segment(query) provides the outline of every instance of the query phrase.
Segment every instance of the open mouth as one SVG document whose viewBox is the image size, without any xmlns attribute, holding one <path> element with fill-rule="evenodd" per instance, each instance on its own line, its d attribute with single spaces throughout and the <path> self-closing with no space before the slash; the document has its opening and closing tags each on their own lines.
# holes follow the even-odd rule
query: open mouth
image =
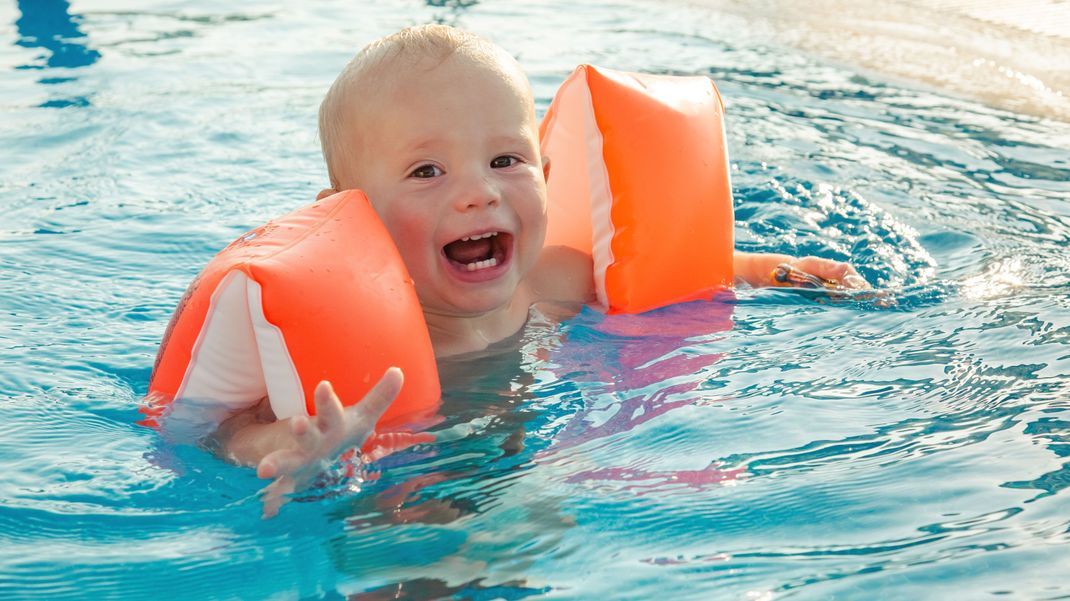
<svg viewBox="0 0 1070 601">
<path fill-rule="evenodd" d="M 443 252 L 450 264 L 463 272 L 475 272 L 492 269 L 503 264 L 508 260 L 513 238 L 512 234 L 494 231 L 465 237 L 447 244 L 443 248 Z"/>
</svg>

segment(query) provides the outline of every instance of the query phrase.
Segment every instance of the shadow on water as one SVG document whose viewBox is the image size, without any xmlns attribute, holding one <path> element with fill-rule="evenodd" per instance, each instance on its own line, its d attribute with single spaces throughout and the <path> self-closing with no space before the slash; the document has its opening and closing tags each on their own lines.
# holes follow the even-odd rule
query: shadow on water
<svg viewBox="0 0 1070 601">
<path fill-rule="evenodd" d="M 540 596 L 550 591 L 548 588 L 529 588 L 521 582 L 511 582 L 499 585 L 484 585 L 481 578 L 459 585 L 452 585 L 439 579 L 420 578 L 393 584 L 351 595 L 347 599 L 351 601 L 371 601 L 409 599 L 452 598 L 522 599 L 533 596 Z"/>
<path fill-rule="evenodd" d="M 100 53 L 86 44 L 87 36 L 79 29 L 80 15 L 70 13 L 70 3 L 66 0 L 19 0 L 18 5 L 20 16 L 16 21 L 19 37 L 15 44 L 25 48 L 39 48 L 46 51 L 35 58 L 35 62 L 15 67 L 21 69 L 81 68 L 89 66 L 99 61 Z M 39 104 L 41 108 L 85 107 L 91 104 L 86 96 L 74 96 L 67 98 L 54 98 Z M 43 77 L 37 81 L 45 85 L 61 84 L 74 80 L 69 77 Z"/>
<path fill-rule="evenodd" d="M 100 53 L 84 43 L 88 37 L 79 29 L 78 23 L 81 19 L 79 15 L 72 15 L 69 11 L 70 6 L 68 0 L 19 0 L 18 5 L 21 16 L 15 21 L 19 36 L 16 45 L 27 48 L 42 48 L 50 53 L 37 58 L 45 60 L 44 64 L 21 65 L 20 69 L 37 69 L 62 67 L 69 68 L 85 67 L 94 64 L 100 57 Z M 46 79 L 41 83 L 53 83 Z"/>
<path fill-rule="evenodd" d="M 455 26 L 459 26 L 459 20 L 464 13 L 470 8 L 478 4 L 480 0 L 424 0 L 427 6 L 440 9 L 445 9 L 443 13 L 437 14 L 433 17 L 433 23 Z"/>
</svg>

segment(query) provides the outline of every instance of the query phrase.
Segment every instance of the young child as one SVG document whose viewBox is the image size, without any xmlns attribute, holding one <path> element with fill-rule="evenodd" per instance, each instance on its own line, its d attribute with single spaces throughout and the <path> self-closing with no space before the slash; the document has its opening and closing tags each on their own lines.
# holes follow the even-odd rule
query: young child
<svg viewBox="0 0 1070 601">
<path fill-rule="evenodd" d="M 348 188 L 364 190 L 393 239 L 415 284 L 437 358 L 480 350 L 517 332 L 525 323 L 532 305 L 541 302 L 587 303 L 594 299 L 591 257 L 570 248 L 543 246 L 546 227 L 546 181 L 553 157 L 541 157 L 532 91 L 518 63 L 501 48 L 475 35 L 439 24 L 406 29 L 368 45 L 349 63 L 335 81 L 321 104 L 319 127 L 331 188 L 320 192 L 318 199 Z M 274 480 L 265 493 L 265 515 L 275 514 L 285 495 L 304 486 L 340 452 L 363 442 L 402 385 L 401 370 L 391 369 L 360 403 L 344 409 L 327 382 L 316 389 L 316 417 L 276 421 L 266 404 L 226 421 L 215 436 L 222 452 L 234 462 L 258 466 L 258 476 Z M 809 273 L 856 288 L 866 285 L 849 264 L 818 258 L 736 252 L 733 261 L 737 282 L 762 287 L 778 264 L 788 262 Z"/>
</svg>

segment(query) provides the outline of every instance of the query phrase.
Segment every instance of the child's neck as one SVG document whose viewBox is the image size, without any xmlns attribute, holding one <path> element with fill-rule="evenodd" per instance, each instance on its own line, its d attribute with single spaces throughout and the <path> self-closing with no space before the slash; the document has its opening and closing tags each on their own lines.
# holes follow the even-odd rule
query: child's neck
<svg viewBox="0 0 1070 601">
<path fill-rule="evenodd" d="M 515 298 L 509 304 L 483 314 L 462 316 L 439 313 L 425 310 L 424 314 L 435 355 L 439 358 L 482 350 L 494 343 L 513 335 L 522 328 L 527 319 L 530 303 L 517 303 Z"/>
</svg>

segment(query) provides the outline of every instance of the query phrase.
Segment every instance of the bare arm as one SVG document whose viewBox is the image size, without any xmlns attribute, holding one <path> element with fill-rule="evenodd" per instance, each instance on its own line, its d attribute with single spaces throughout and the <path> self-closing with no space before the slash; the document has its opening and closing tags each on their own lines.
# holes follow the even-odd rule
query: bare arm
<svg viewBox="0 0 1070 601">
<path fill-rule="evenodd" d="M 231 416 L 221 424 L 208 441 L 208 446 L 222 458 L 234 464 L 252 467 L 256 467 L 266 455 L 275 450 L 292 446 L 296 443 L 290 431 L 289 419 L 277 420 L 272 410 L 268 399 L 264 398 L 254 407 Z"/>
<path fill-rule="evenodd" d="M 752 253 L 735 251 L 733 258 L 733 267 L 736 283 L 745 283 L 753 287 L 769 286 L 773 284 L 772 274 L 778 265 L 786 263 L 800 270 L 851 289 L 860 289 L 871 288 L 867 281 L 862 278 L 851 264 L 813 256 L 797 258 L 789 255 L 770 253 Z"/>
<path fill-rule="evenodd" d="M 532 298 L 531 302 L 550 301 L 587 303 L 595 299 L 593 272 L 593 261 L 590 255 L 566 246 L 552 246 L 544 248 L 530 276 Z"/>
</svg>

